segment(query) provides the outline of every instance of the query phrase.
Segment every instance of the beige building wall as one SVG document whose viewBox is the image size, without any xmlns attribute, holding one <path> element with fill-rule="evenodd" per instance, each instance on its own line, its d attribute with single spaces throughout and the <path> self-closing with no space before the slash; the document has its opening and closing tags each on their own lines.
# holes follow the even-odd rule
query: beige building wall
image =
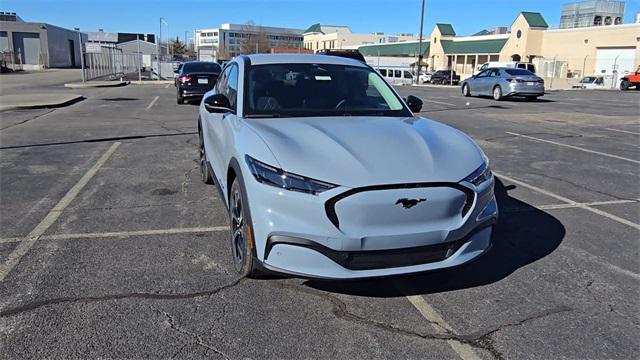
<svg viewBox="0 0 640 360">
<path fill-rule="evenodd" d="M 625 25 L 607 26 L 585 28 L 550 30 L 544 32 L 542 46 L 542 55 L 549 60 L 555 57 L 559 60 L 568 62 L 568 70 L 579 71 L 583 74 L 588 75 L 595 74 L 597 48 L 610 48 L 635 47 L 635 66 L 640 65 L 640 24 L 623 24 Z M 584 65 L 584 73 L 582 71 Z"/>
<path fill-rule="evenodd" d="M 514 61 L 514 56 L 516 55 L 520 57 L 520 61 L 529 62 L 532 56 L 541 56 L 544 29 L 540 28 L 531 28 L 523 15 L 519 13 L 519 15 L 511 26 L 511 33 L 501 52 L 500 51 L 499 61 Z"/>
</svg>

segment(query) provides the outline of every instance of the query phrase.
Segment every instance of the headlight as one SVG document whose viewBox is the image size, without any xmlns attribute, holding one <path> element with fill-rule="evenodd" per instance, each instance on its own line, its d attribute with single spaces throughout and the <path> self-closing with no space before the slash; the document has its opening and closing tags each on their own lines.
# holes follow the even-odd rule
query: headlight
<svg viewBox="0 0 640 360">
<path fill-rule="evenodd" d="M 474 171 L 468 176 L 462 180 L 472 183 L 473 185 L 477 186 L 490 179 L 492 175 L 489 166 L 488 160 L 485 159 L 482 165 Z"/>
<path fill-rule="evenodd" d="M 337 185 L 332 184 L 283 171 L 282 169 L 276 168 L 256 160 L 245 154 L 245 159 L 255 179 L 261 183 L 289 190 L 307 193 L 316 195 L 322 192 L 336 187 Z"/>
</svg>

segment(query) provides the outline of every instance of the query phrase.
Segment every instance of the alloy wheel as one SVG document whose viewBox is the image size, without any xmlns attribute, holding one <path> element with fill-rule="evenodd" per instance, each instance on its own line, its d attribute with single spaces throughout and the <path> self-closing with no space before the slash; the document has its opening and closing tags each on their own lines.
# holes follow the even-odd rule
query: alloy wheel
<svg viewBox="0 0 640 360">
<path fill-rule="evenodd" d="M 244 257 L 246 250 L 246 235 L 245 237 L 242 197 L 241 193 L 237 189 L 232 193 L 230 206 L 231 224 L 231 242 L 234 264 L 236 271 L 241 272 L 245 261 Z"/>
</svg>

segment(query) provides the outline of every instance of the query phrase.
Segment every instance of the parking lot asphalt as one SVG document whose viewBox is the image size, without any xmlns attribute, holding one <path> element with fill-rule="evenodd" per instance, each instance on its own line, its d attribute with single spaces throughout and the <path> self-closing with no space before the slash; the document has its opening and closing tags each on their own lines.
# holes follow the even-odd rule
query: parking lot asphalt
<svg viewBox="0 0 640 360">
<path fill-rule="evenodd" d="M 177 105 L 173 86 L 128 86 L 120 88 L 82 89 L 85 100 L 65 108 L 2 112 L 0 125 L 0 358 L 84 357 L 133 358 L 482 358 L 597 358 L 636 359 L 639 352 L 640 246 L 640 92 L 570 91 L 549 93 L 536 102 L 463 97 L 457 88 L 397 88 L 402 95 L 414 94 L 425 100 L 421 115 L 465 130 L 485 151 L 498 178 L 496 189 L 501 215 L 490 252 L 475 262 L 456 269 L 379 280 L 336 282 L 274 277 L 258 280 L 239 280 L 233 276 L 227 237 L 227 213 L 214 187 L 200 183 L 197 164 L 196 105 Z"/>
</svg>

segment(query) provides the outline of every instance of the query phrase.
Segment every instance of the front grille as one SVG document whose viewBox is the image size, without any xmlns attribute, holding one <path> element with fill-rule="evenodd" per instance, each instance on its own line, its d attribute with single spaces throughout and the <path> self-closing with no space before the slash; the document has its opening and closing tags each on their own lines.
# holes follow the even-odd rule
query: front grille
<svg viewBox="0 0 640 360">
<path fill-rule="evenodd" d="M 338 252 L 333 260 L 345 268 L 352 270 L 369 270 L 386 268 L 403 267 L 442 261 L 446 259 L 453 254 L 464 244 L 465 240 L 461 240 L 453 242 L 427 246 L 387 250 L 365 251 Z"/>
<path fill-rule="evenodd" d="M 472 190 L 458 183 L 442 182 L 433 182 L 431 183 L 415 183 L 397 184 L 377 185 L 354 188 L 335 196 L 325 202 L 325 212 L 330 221 L 340 230 L 340 222 L 337 215 L 335 207 L 337 202 L 350 196 L 361 192 L 400 189 L 430 188 L 437 187 L 448 187 L 456 189 L 463 192 L 466 196 L 466 200 L 461 212 L 461 216 L 463 217 L 470 211 L 475 199 L 475 192 Z"/>
</svg>

